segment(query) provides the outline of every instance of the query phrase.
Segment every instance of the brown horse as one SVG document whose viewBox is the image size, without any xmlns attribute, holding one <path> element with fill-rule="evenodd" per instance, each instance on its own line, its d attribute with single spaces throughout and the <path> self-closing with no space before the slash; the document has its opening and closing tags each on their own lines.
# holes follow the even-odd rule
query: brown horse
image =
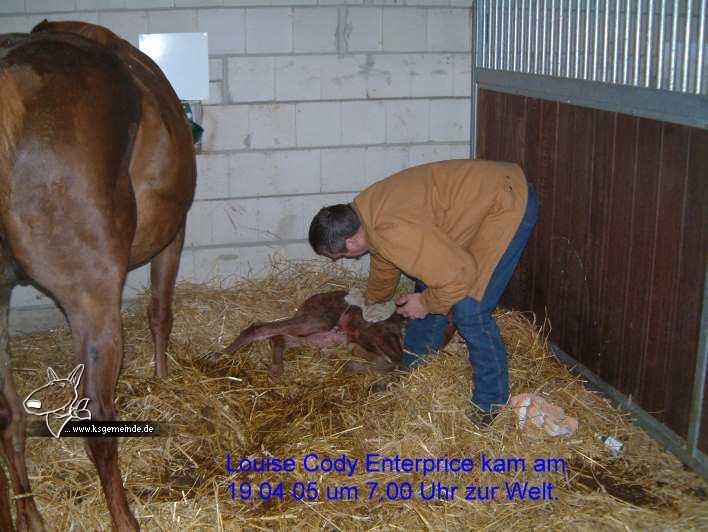
<svg viewBox="0 0 708 532">
<path fill-rule="evenodd" d="M 165 349 L 172 326 L 171 303 L 184 237 L 186 215 L 193 198 L 196 178 L 195 157 L 190 130 L 174 91 L 157 66 L 146 56 L 105 28 L 83 23 L 42 23 L 29 34 L 0 35 L 0 333 L 0 427 L 3 453 L 10 471 L 16 505 L 17 529 L 43 529 L 43 524 L 32 497 L 24 460 L 25 424 L 22 402 L 16 392 L 10 372 L 7 317 L 11 290 L 16 284 L 30 282 L 52 296 L 64 311 L 72 332 L 76 362 L 85 364 L 81 394 L 88 399 L 92 420 L 115 420 L 114 393 L 122 361 L 121 293 L 128 270 L 150 261 L 152 298 L 147 312 L 155 347 L 155 370 L 158 377 L 167 375 Z M 115 438 L 87 439 L 87 451 L 97 468 L 115 529 L 138 530 L 138 523 L 130 511 L 121 479 Z M 7 481 L 0 470 L 0 530 L 12 529 Z"/>
</svg>

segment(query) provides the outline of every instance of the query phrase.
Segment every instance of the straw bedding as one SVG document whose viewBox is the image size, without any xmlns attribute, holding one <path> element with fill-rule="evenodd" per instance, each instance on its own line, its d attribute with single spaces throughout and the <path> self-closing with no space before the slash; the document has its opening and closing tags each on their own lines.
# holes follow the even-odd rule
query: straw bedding
<svg viewBox="0 0 708 532">
<path fill-rule="evenodd" d="M 240 280 L 229 288 L 183 284 L 176 291 L 174 328 L 168 353 L 170 375 L 165 381 L 152 376 L 152 344 L 142 301 L 124 312 L 125 354 L 116 400 L 121 419 L 160 421 L 169 427 L 170 436 L 120 439 L 121 466 L 132 509 L 145 530 L 384 530 L 400 529 L 469 530 L 473 529 L 696 530 L 708 528 L 707 487 L 701 478 L 687 470 L 601 396 L 586 389 L 581 380 L 550 356 L 547 344 L 548 324 L 535 323 L 532 316 L 500 310 L 496 316 L 508 349 L 512 393 L 537 392 L 580 420 L 580 430 L 570 438 L 550 438 L 537 431 L 519 432 L 511 409 L 504 411 L 488 429 L 477 429 L 464 416 L 471 389 L 471 371 L 463 343 L 457 338 L 427 364 L 407 375 L 346 374 L 343 369 L 349 355 L 345 348 L 304 349 L 286 354 L 285 375 L 279 381 L 268 377 L 269 349 L 267 342 L 256 344 L 217 364 L 202 363 L 197 356 L 223 347 L 252 321 L 270 321 L 292 315 L 298 304 L 313 293 L 364 285 L 365 280 L 328 263 L 278 261 L 271 274 L 259 280 Z M 48 527 L 58 530 L 105 530 L 111 527 L 97 476 L 79 438 L 28 438 L 27 458 L 35 496 Z M 48 364 L 65 376 L 73 367 L 70 335 L 65 328 L 12 339 L 15 379 L 23 396 L 42 383 Z M 471 472 L 445 473 L 365 472 L 362 462 L 367 453 L 414 458 L 473 458 L 476 464 Z M 224 463 L 229 452 L 235 465 L 242 458 L 295 458 L 296 472 L 227 473 Z M 361 459 L 355 474 L 303 472 L 302 459 L 311 452 L 323 457 Z M 509 500 L 504 484 L 516 482 L 553 486 L 552 500 Z M 432 482 L 459 487 L 453 500 L 421 500 L 419 483 L 428 489 Z M 482 471 L 482 458 L 526 459 L 527 471 L 516 470 L 509 461 L 505 472 Z M 615 459 L 596 439 L 596 434 L 611 435 L 626 443 L 623 455 Z M 536 458 L 563 458 L 567 472 L 533 472 Z M 295 483 L 317 481 L 318 497 L 312 501 L 294 500 Z M 493 500 L 465 500 L 468 486 L 499 487 Z M 326 490 L 357 485 L 359 500 L 328 500 Z M 274 488 L 282 481 L 285 498 L 258 496 L 258 487 L 265 482 Z M 256 496 L 244 502 L 238 498 L 241 482 L 251 482 Z M 390 500 L 406 481 L 413 487 L 409 500 Z M 379 482 L 375 496 L 369 501 L 369 482 Z M 232 501 L 230 483 L 235 482 L 237 499 Z M 353 498 L 353 492 L 339 492 L 343 498 Z M 384 488 L 391 482 L 388 498 Z"/>
</svg>

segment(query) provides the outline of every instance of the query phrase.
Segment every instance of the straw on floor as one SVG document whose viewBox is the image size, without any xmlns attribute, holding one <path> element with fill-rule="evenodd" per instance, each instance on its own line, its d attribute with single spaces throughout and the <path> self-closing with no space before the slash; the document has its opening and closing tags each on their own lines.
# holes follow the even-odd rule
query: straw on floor
<svg viewBox="0 0 708 532">
<path fill-rule="evenodd" d="M 132 509 L 145 530 L 422 530 L 527 530 L 531 529 L 630 530 L 699 530 L 708 528 L 707 485 L 632 424 L 628 417 L 553 358 L 546 343 L 550 325 L 535 322 L 533 316 L 501 310 L 496 315 L 508 350 L 512 393 L 537 392 L 580 420 L 580 430 L 570 438 L 550 438 L 537 431 L 519 432 L 513 411 L 507 408 L 488 429 L 478 429 L 465 418 L 472 374 L 464 345 L 457 336 L 445 350 L 408 375 L 347 374 L 342 370 L 350 354 L 344 348 L 302 349 L 286 354 L 285 375 L 278 381 L 268 376 L 269 348 L 267 342 L 255 344 L 213 366 L 200 361 L 199 355 L 225 347 L 248 323 L 288 317 L 307 296 L 318 292 L 364 285 L 364 280 L 329 263 L 278 261 L 267 278 L 240 281 L 227 288 L 182 283 L 176 292 L 174 329 L 169 350 L 169 377 L 163 381 L 152 376 L 152 344 L 145 316 L 145 299 L 124 313 L 125 356 L 116 399 L 120 419 L 160 421 L 171 430 L 167 437 L 120 439 L 120 462 Z M 50 530 L 107 530 L 111 527 L 97 475 L 78 438 L 29 438 L 26 451 L 34 494 Z M 23 397 L 42 383 L 48 364 L 64 376 L 74 367 L 69 331 L 64 328 L 12 339 L 14 376 Z M 365 472 L 362 461 L 373 452 L 388 458 L 473 458 L 473 471 L 452 473 Z M 235 466 L 241 458 L 293 458 L 297 464 L 296 472 L 230 473 L 226 470 L 227 453 Z M 360 460 L 354 474 L 304 471 L 302 461 L 311 452 L 322 458 L 346 457 Z M 539 487 L 537 500 L 511 500 L 506 490 L 517 482 Z M 597 434 L 612 436 L 626 443 L 623 455 L 614 458 L 597 439 Z M 533 471 L 536 459 L 550 459 L 542 462 L 552 471 Z M 458 486 L 454 498 L 437 486 Z"/>
</svg>

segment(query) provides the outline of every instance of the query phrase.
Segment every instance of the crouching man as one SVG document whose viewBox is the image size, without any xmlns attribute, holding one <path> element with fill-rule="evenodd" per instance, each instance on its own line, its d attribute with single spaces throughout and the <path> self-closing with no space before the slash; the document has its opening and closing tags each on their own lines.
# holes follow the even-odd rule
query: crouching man
<svg viewBox="0 0 708 532">
<path fill-rule="evenodd" d="M 316 253 L 336 260 L 343 257 L 356 258 L 370 251 L 371 259 L 366 299 L 368 304 L 386 301 L 393 296 L 402 272 L 415 280 L 415 292 L 397 298 L 398 312 L 409 319 L 404 340 L 404 365 L 413 367 L 427 354 L 438 349 L 443 342 L 447 321 L 446 314 L 451 310 L 454 323 L 468 348 L 470 362 L 474 369 L 474 389 L 470 419 L 479 424 L 488 424 L 509 398 L 507 355 L 498 327 L 492 314 L 516 267 L 538 217 L 538 201 L 534 191 L 517 164 L 477 160 L 451 160 L 422 165 L 399 172 L 372 185 L 359 194 L 352 203 L 324 207 L 314 217 L 309 230 L 309 241 Z"/>
</svg>

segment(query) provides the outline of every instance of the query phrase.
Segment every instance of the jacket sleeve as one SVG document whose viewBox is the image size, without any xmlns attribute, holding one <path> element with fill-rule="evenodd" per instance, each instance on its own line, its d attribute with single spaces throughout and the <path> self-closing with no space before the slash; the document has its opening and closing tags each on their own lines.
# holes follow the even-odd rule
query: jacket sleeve
<svg viewBox="0 0 708 532">
<path fill-rule="evenodd" d="M 380 252 L 407 274 L 423 281 L 429 287 L 422 293 L 422 301 L 429 313 L 446 314 L 451 307 L 469 294 L 478 276 L 478 264 L 472 255 L 449 238 L 445 233 L 435 226 L 423 226 L 406 222 L 390 223 L 387 228 L 377 233 L 384 244 L 380 246 Z"/>
<path fill-rule="evenodd" d="M 393 296 L 400 279 L 401 271 L 378 253 L 376 254 L 371 254 L 370 265 L 370 270 L 365 298 L 366 302 L 370 304 L 382 302 L 390 300 Z"/>
</svg>

